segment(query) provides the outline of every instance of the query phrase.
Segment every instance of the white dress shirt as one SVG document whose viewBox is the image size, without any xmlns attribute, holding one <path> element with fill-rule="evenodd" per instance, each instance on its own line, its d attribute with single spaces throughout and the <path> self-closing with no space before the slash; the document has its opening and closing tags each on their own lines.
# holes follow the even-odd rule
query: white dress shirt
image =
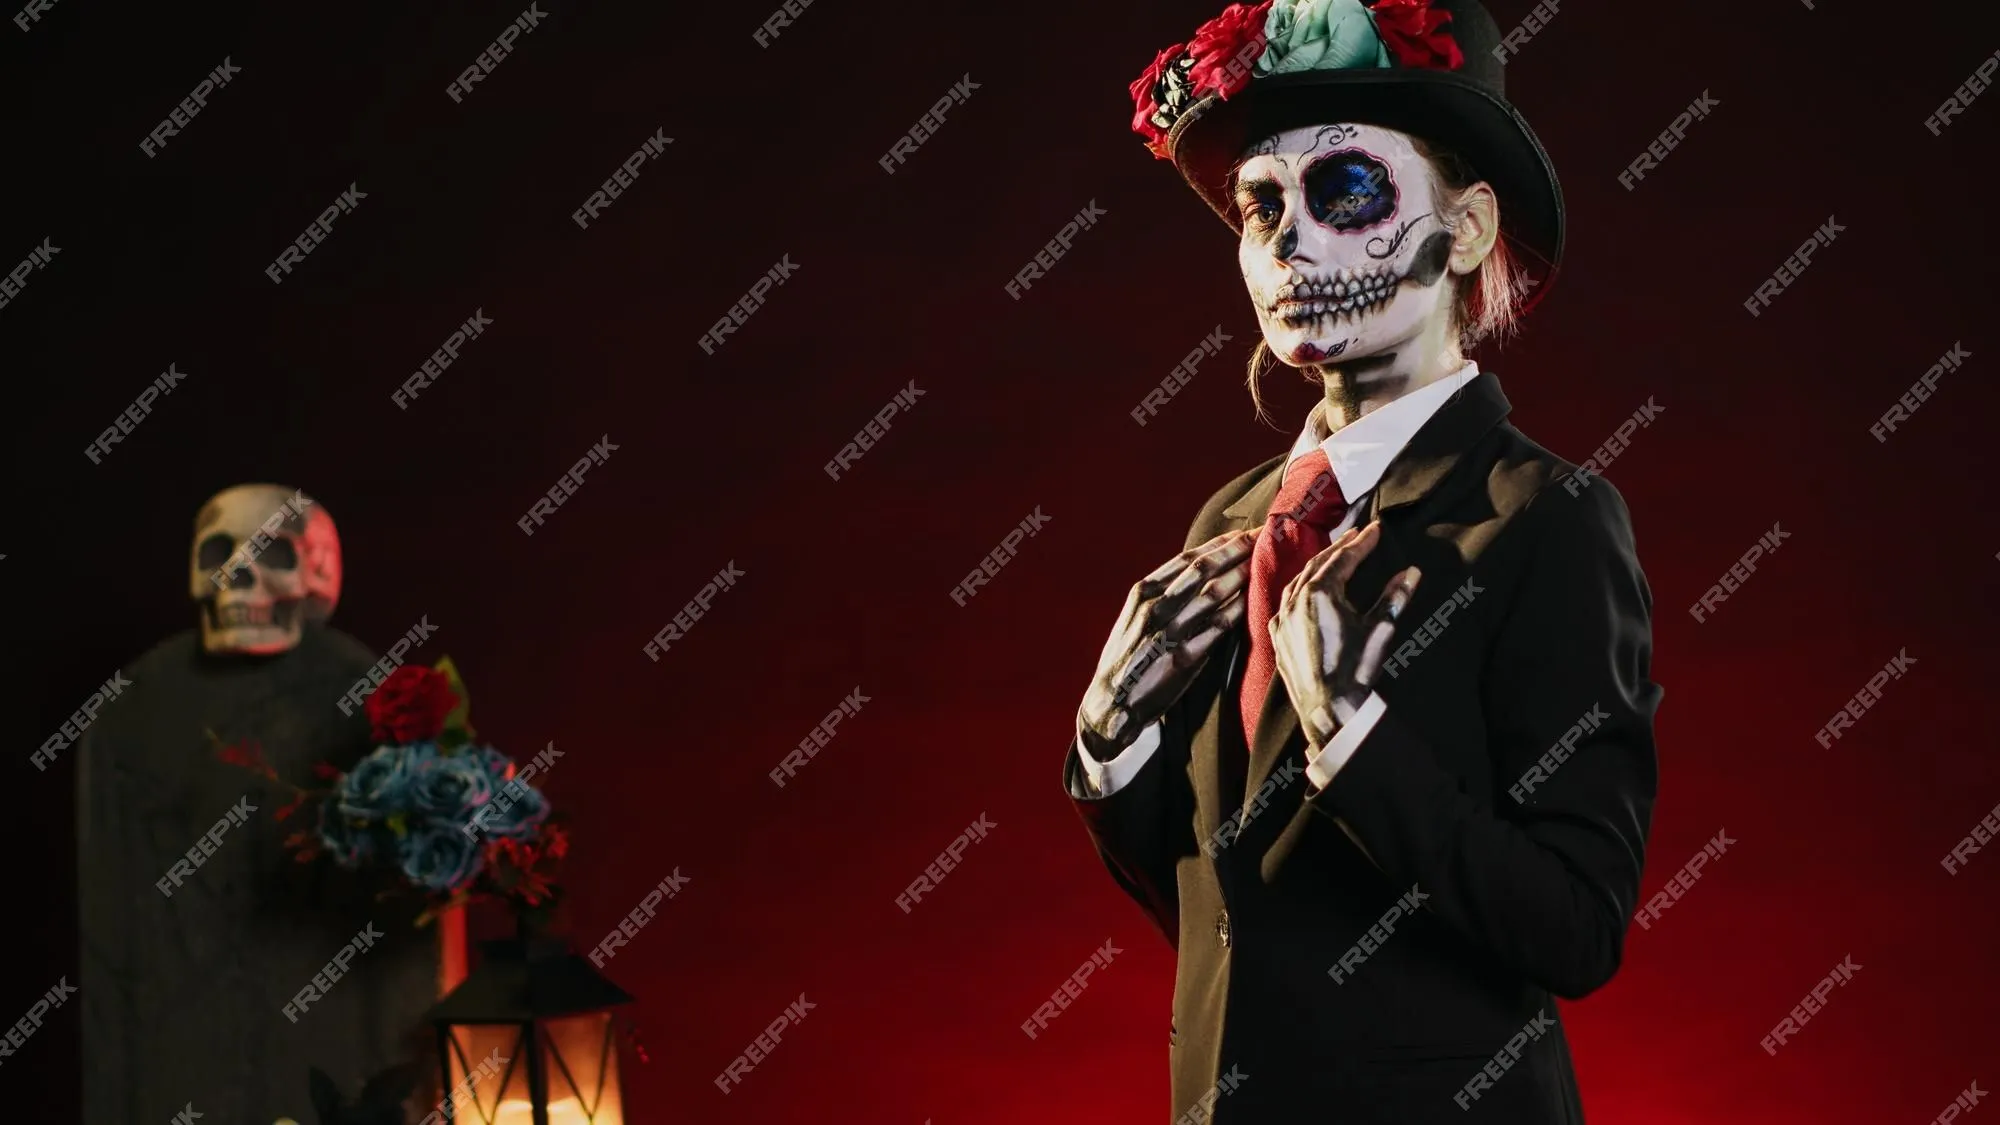
<svg viewBox="0 0 2000 1125">
<path fill-rule="evenodd" d="M 1468 361 L 1460 370 L 1377 408 L 1328 436 L 1323 416 L 1324 400 L 1312 409 L 1280 472 L 1316 447 L 1323 450 L 1349 508 L 1344 520 L 1330 532 L 1335 539 L 1353 525 L 1365 497 L 1372 492 L 1395 457 L 1445 402 L 1479 373 L 1475 363 Z M 1156 721 L 1143 730 L 1133 743 L 1109 762 L 1097 763 L 1078 740 L 1077 752 L 1087 782 L 1100 797 L 1117 792 L 1135 776 L 1161 744 L 1160 722 Z M 1340 727 L 1323 751 L 1308 762 L 1307 775 L 1313 792 L 1326 787 L 1386 710 L 1383 701 L 1372 692 L 1353 718 Z M 1240 674 L 1240 667 L 1231 669 L 1231 680 Z"/>
</svg>

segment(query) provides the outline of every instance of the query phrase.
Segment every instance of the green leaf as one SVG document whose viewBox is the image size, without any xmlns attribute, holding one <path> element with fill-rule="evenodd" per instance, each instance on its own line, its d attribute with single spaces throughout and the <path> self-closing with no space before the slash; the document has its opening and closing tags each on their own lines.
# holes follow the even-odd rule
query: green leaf
<svg viewBox="0 0 2000 1125">
<path fill-rule="evenodd" d="M 440 658 L 434 669 L 445 676 L 458 701 L 456 705 L 446 716 L 444 722 L 444 731 L 446 735 L 456 732 L 462 732 L 464 739 L 450 745 L 460 745 L 474 736 L 474 731 L 469 721 L 470 695 L 455 665 L 448 655 Z M 447 740 L 441 736 L 440 741 L 443 745 Z"/>
<path fill-rule="evenodd" d="M 437 741 L 442 752 L 448 755 L 455 753 L 472 741 L 469 731 L 458 727 L 447 726 L 439 735 Z"/>
<path fill-rule="evenodd" d="M 394 813 L 387 817 L 385 822 L 392 833 L 399 839 L 407 835 L 407 817 L 402 813 Z"/>
</svg>

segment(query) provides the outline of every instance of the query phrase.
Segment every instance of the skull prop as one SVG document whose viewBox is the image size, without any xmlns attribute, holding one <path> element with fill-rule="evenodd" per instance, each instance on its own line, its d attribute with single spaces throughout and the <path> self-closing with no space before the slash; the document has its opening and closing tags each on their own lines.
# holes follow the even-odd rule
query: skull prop
<svg viewBox="0 0 2000 1125">
<path fill-rule="evenodd" d="M 326 511 L 300 491 L 271 484 L 247 484 L 225 489 L 211 498 L 198 513 L 191 556 L 190 592 L 201 608 L 202 647 L 210 653 L 276 654 L 298 645 L 304 621 L 324 622 L 337 604 L 342 577 L 340 547 L 334 522 Z"/>
</svg>

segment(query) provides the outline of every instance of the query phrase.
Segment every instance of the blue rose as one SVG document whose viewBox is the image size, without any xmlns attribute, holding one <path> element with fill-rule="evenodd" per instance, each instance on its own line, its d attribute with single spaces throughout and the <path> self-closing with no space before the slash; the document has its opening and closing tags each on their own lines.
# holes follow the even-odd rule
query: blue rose
<svg viewBox="0 0 2000 1125">
<path fill-rule="evenodd" d="M 412 772 L 409 789 L 410 807 L 416 815 L 455 827 L 463 825 L 478 807 L 486 803 L 492 795 L 493 784 L 486 764 L 477 753 L 462 752 L 457 754 L 432 756 L 416 764 Z"/>
<path fill-rule="evenodd" d="M 1259 75 L 1279 74 L 1308 70 L 1391 67 L 1391 56 L 1379 36 L 1371 12 L 1358 0 L 1275 0 L 1266 19 L 1267 50 L 1254 67 Z"/>
<path fill-rule="evenodd" d="M 550 809 L 545 796 L 521 777 L 514 761 L 498 750 L 490 747 L 477 747 L 466 751 L 478 755 L 490 782 L 492 795 L 486 806 L 473 814 L 472 823 L 494 836 L 524 839 L 532 838 L 549 815 Z"/>
<path fill-rule="evenodd" d="M 318 808 L 317 835 L 322 846 L 339 866 L 351 869 L 360 868 L 374 857 L 375 838 L 365 824 L 357 825 L 339 811 L 334 801 L 321 801 Z"/>
<path fill-rule="evenodd" d="M 539 790 L 516 778 L 497 787 L 487 809 L 481 811 L 476 818 L 485 831 L 497 837 L 523 839 L 533 838 L 549 816 L 550 808 L 546 798 Z"/>
<path fill-rule="evenodd" d="M 439 825 L 411 831 L 403 837 L 400 850 L 402 872 L 411 883 L 427 891 L 449 893 L 465 888 L 484 869 L 484 849 L 472 838 L 454 827 Z"/>
<path fill-rule="evenodd" d="M 381 821 L 392 815 L 409 811 L 410 789 L 416 767 L 436 754 L 435 744 L 421 743 L 409 745 L 378 747 L 343 777 L 334 798 L 343 814 L 349 817 L 372 821 Z"/>
<path fill-rule="evenodd" d="M 475 757 L 481 764 L 496 787 L 508 780 L 510 773 L 515 767 L 514 761 L 502 752 L 490 746 L 467 746 L 464 752 Z"/>
</svg>

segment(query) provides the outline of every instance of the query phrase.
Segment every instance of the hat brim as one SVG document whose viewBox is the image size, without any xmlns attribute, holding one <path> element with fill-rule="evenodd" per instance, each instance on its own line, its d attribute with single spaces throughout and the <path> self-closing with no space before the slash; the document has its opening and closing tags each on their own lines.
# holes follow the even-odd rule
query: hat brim
<svg viewBox="0 0 2000 1125">
<path fill-rule="evenodd" d="M 1231 197 L 1232 170 L 1248 146 L 1289 129 L 1328 123 L 1368 124 L 1395 129 L 1456 152 L 1495 190 L 1500 202 L 1502 231 L 1538 281 L 1529 303 L 1544 297 L 1559 265 L 1564 243 L 1564 209 L 1559 182 L 1549 157 L 1527 122 L 1510 103 L 1472 82 L 1448 71 L 1412 68 L 1359 68 L 1297 72 L 1257 78 L 1227 101 L 1210 93 L 1181 114 L 1168 136 L 1168 151 L 1175 165 L 1194 190 L 1240 235 L 1243 224 Z"/>
</svg>

